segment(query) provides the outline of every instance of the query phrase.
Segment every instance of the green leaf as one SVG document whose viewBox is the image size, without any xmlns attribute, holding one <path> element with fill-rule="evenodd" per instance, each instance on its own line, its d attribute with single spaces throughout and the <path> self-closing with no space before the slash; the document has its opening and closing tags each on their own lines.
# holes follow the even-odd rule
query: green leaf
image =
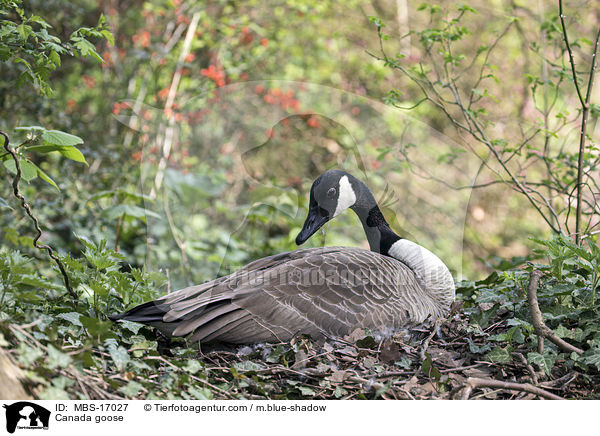
<svg viewBox="0 0 600 436">
<path fill-rule="evenodd" d="M 36 165 L 38 175 L 41 179 L 45 181 L 60 191 L 60 189 L 58 186 L 50 176 L 46 174 L 43 170 Z"/>
<path fill-rule="evenodd" d="M 535 352 L 529 352 L 527 355 L 528 362 L 536 364 L 540 369 L 543 369 L 546 375 L 550 375 L 552 369 L 556 360 L 556 356 L 551 354 L 546 353 L 542 354 Z"/>
<path fill-rule="evenodd" d="M 43 131 L 47 130 L 43 127 L 39 126 L 20 126 L 22 127 L 17 127 L 12 130 L 19 131 Z"/>
<path fill-rule="evenodd" d="M 129 354 L 126 349 L 122 346 L 118 346 L 112 342 L 108 347 L 111 356 L 116 366 L 119 371 L 123 371 L 127 365 L 130 360 Z"/>
<path fill-rule="evenodd" d="M 31 367 L 36 360 L 44 355 L 44 352 L 37 348 L 30 347 L 23 342 L 21 342 L 18 347 L 18 358 L 21 363 L 26 367 Z"/>
<path fill-rule="evenodd" d="M 49 55 L 49 58 L 56 67 L 59 67 L 61 64 L 61 60 L 60 56 L 56 51 L 52 50 Z"/>
<path fill-rule="evenodd" d="M 29 36 L 32 32 L 32 30 L 31 26 L 24 24 L 19 24 L 21 25 L 17 26 L 17 31 L 23 40 L 27 40 Z"/>
<path fill-rule="evenodd" d="M 512 358 L 509 352 L 506 348 L 496 347 L 485 356 L 492 362 L 497 363 L 504 363 L 511 362 Z"/>
<path fill-rule="evenodd" d="M 51 345 L 48 345 L 48 366 L 50 369 L 63 368 L 68 366 L 72 362 L 72 358 L 68 355 L 57 349 Z"/>
<path fill-rule="evenodd" d="M 81 37 L 74 37 L 70 38 L 74 41 L 74 45 L 79 51 L 82 57 L 90 56 L 94 58 L 98 61 L 103 63 L 104 62 L 102 58 L 96 51 L 94 45 L 85 39 Z"/>
<path fill-rule="evenodd" d="M 119 391 L 129 397 L 133 397 L 135 396 L 142 390 L 143 386 L 139 383 L 132 380 L 127 385 L 120 388 L 119 387 Z"/>
<path fill-rule="evenodd" d="M 147 216 L 154 217 L 152 218 L 161 219 L 160 215 L 156 214 L 156 213 L 138 206 L 122 204 L 108 208 L 104 211 L 105 216 L 110 220 L 114 220 L 122 216 L 123 216 L 145 220 Z"/>
<path fill-rule="evenodd" d="M 192 374 L 195 374 L 201 370 L 202 370 L 204 366 L 198 361 L 196 360 L 188 360 L 187 364 L 182 368 L 184 369 Z"/>
<path fill-rule="evenodd" d="M 80 321 L 86 329 L 90 335 L 96 337 L 96 336 L 103 337 L 107 336 L 107 333 L 111 333 L 113 327 L 113 323 L 109 321 L 101 321 L 95 318 L 85 316 L 81 316 Z"/>
<path fill-rule="evenodd" d="M 481 354 L 487 351 L 490 351 L 491 347 L 490 345 L 486 343 L 481 346 L 479 346 L 473 342 L 473 340 L 469 338 L 466 338 L 467 341 L 469 345 L 469 349 L 471 353 L 476 354 Z"/>
<path fill-rule="evenodd" d="M 144 324 L 139 323 L 125 320 L 121 320 L 119 323 L 120 326 L 125 328 L 132 332 L 133 334 L 137 334 L 139 330 L 143 327 L 144 327 Z"/>
<path fill-rule="evenodd" d="M 74 146 L 80 144 L 84 142 L 80 137 L 64 132 L 56 130 L 47 130 L 42 133 L 42 138 L 46 143 L 54 145 L 67 146 Z"/>
<path fill-rule="evenodd" d="M 45 153 L 56 152 L 60 150 L 62 146 L 54 145 L 32 145 L 34 146 L 30 146 L 26 147 L 27 151 L 39 153 Z"/>
<path fill-rule="evenodd" d="M 428 377 L 432 377 L 436 379 L 438 382 L 441 378 L 441 373 L 433 364 L 431 357 L 428 353 L 425 353 L 426 358 L 423 362 L 421 369 L 424 374 Z"/>
<path fill-rule="evenodd" d="M 13 208 L 9 205 L 7 201 L 0 197 L 0 208 L 7 208 L 13 210 Z"/>
<path fill-rule="evenodd" d="M 255 362 L 249 360 L 245 360 L 247 361 L 235 362 L 232 367 L 239 371 L 254 371 L 263 369 L 263 366 Z"/>
<path fill-rule="evenodd" d="M 188 392 L 195 398 L 199 400 L 212 400 L 213 398 L 213 394 L 209 389 L 205 388 L 197 388 L 193 387 L 189 389 L 188 388 Z"/>
<path fill-rule="evenodd" d="M 304 386 L 300 386 L 299 388 L 302 395 L 307 396 L 313 396 L 315 395 L 315 391 L 312 389 Z"/>
<path fill-rule="evenodd" d="M 70 322 L 72 324 L 83 327 L 83 325 L 80 320 L 81 314 L 77 312 L 70 312 L 66 313 L 62 313 L 57 315 L 57 318 L 60 318 Z"/>
<path fill-rule="evenodd" d="M 19 159 L 21 170 L 21 175 L 22 179 L 28 182 L 36 178 L 38 173 L 37 170 L 37 166 L 27 160 L 23 159 Z M 10 159 L 3 162 L 4 166 L 13 174 L 16 175 L 17 173 L 16 167 L 14 159 Z"/>
<path fill-rule="evenodd" d="M 73 146 L 69 147 L 62 147 L 59 151 L 61 154 L 71 160 L 79 162 L 84 163 L 88 165 L 83 154 L 82 154 L 80 150 Z"/>
<path fill-rule="evenodd" d="M 585 363 L 587 364 L 596 366 L 597 369 L 600 370 L 600 348 L 594 348 L 588 350 L 582 355 L 580 359 Z"/>
<path fill-rule="evenodd" d="M 36 165 L 32 163 L 27 160 L 20 161 L 20 162 L 22 174 L 22 178 L 27 182 L 28 182 L 36 178 L 38 174 L 37 167 Z"/>
</svg>

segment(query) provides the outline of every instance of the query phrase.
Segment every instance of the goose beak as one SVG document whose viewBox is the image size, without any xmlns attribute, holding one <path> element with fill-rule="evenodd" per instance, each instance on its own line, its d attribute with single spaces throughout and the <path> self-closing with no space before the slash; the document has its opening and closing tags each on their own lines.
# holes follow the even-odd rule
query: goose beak
<svg viewBox="0 0 600 436">
<path fill-rule="evenodd" d="M 296 238 L 296 244 L 301 245 L 307 240 L 329 220 L 328 214 L 324 210 L 317 207 L 311 207 L 308 215 L 305 221 L 302 229 Z M 321 210 L 326 213 L 320 213 Z"/>
</svg>

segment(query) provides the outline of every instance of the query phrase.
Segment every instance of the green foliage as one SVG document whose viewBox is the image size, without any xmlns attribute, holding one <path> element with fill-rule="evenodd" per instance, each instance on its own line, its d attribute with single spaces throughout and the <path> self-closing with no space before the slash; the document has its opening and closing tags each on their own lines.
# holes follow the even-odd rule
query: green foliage
<svg viewBox="0 0 600 436">
<path fill-rule="evenodd" d="M 66 297 L 58 271 L 33 253 L 31 230 L 9 188 L 0 197 L 0 300 L 0 344 L 18 359 L 40 398 L 374 398 L 409 395 L 421 398 L 449 398 L 470 374 L 453 377 L 456 368 L 480 365 L 490 376 L 528 378 L 519 356 L 547 378 L 555 379 L 571 371 L 579 375 L 578 385 L 595 386 L 600 368 L 600 337 L 598 333 L 598 249 L 591 239 L 581 248 L 566 238 L 536 239 L 543 246 L 535 255 L 525 256 L 526 237 L 544 235 L 543 227 L 523 213 L 523 202 L 481 194 L 486 215 L 481 227 L 467 230 L 464 273 L 477 265 L 494 272 L 484 280 L 462 283 L 457 289 L 467 309 L 449 322 L 448 345 L 434 342 L 422 360 L 416 351 L 423 343 L 400 340 L 383 345 L 368 333 L 347 343 L 315 344 L 303 337 L 292 343 L 245 348 L 210 355 L 216 364 L 199 355 L 194 345 L 178 339 L 168 352 L 153 330 L 136 323 L 111 323 L 106 316 L 158 297 L 169 291 L 215 278 L 262 256 L 296 248 L 293 241 L 307 209 L 307 180 L 318 171 L 342 163 L 321 150 L 350 148 L 354 141 L 366 144 L 362 163 L 375 192 L 387 182 L 385 175 L 413 168 L 409 162 L 397 162 L 397 146 L 379 135 L 379 125 L 360 126 L 360 116 L 378 105 L 371 102 L 353 108 L 344 125 L 304 114 L 304 104 L 325 114 L 334 102 L 326 96 L 303 93 L 302 86 L 312 82 L 379 99 L 398 107 L 413 107 L 418 118 L 449 138 L 460 140 L 451 129 L 466 118 L 483 128 L 471 138 L 485 149 L 475 148 L 482 160 L 494 149 L 529 188 L 565 194 L 574 184 L 578 156 L 567 145 L 575 141 L 567 134 L 578 111 L 568 108 L 570 96 L 562 86 L 573 80 L 565 58 L 556 14 L 518 13 L 520 18 L 488 15 L 486 3 L 424 5 L 408 12 L 410 34 L 395 38 L 397 8 L 373 3 L 369 27 L 362 2 L 281 1 L 270 7 L 218 0 L 208 9 L 184 2 L 125 2 L 121 11 L 105 8 L 106 20 L 95 2 L 33 2 L 34 14 L 20 1 L 0 0 L 0 60 L 6 75 L 0 87 L 0 116 L 16 147 L 22 171 L 22 189 L 44 229 L 44 240 L 57 247 L 80 301 Z M 265 105 L 239 115 L 234 107 L 223 107 L 217 115 L 236 127 L 281 114 L 290 125 L 265 144 L 265 129 L 250 130 L 233 141 L 257 150 L 231 149 L 231 138 L 217 134 L 206 108 L 217 109 L 223 86 L 254 80 L 250 88 Z M 585 350 L 582 356 L 564 353 L 549 342 L 539 354 L 525 295 L 532 256 L 547 259 L 548 265 L 534 265 L 546 273 L 538 292 L 544 319 L 557 335 Z M 360 223 L 341 220 L 313 243 L 361 243 Z M 437 164 L 458 164 L 465 158 L 465 149 L 456 147 L 437 155 Z M 182 59 L 186 30 L 197 12 L 199 23 L 187 55 Z M 597 171 L 597 145 L 591 142 L 583 161 L 590 172 Z M 499 204 L 520 212 L 508 222 L 494 222 Z M 0 154 L 8 183 L 17 170 L 9 154 Z M 384 119 L 378 111 L 384 130 L 405 128 L 396 115 Z M 431 137 L 417 136 L 406 143 L 406 150 L 421 150 Z M 555 197 L 549 202 L 564 218 L 572 203 Z M 167 114 L 173 115 L 178 133 L 166 154 L 167 131 L 173 125 Z M 386 52 L 382 62 L 368 58 L 380 41 Z M 161 189 L 153 189 L 161 159 L 166 166 Z M 441 237 L 431 249 L 456 254 Z M 578 38 L 572 45 L 589 51 L 589 40 Z M 173 107 L 164 107 L 171 89 L 177 92 Z M 300 81 L 296 88 L 266 79 Z M 594 394 L 574 390 L 565 396 L 584 397 Z M 598 105 L 590 104 L 590 117 L 598 118 Z M 140 189 L 140 179 L 150 180 L 150 189 Z M 177 87 L 173 85 L 174 71 L 182 73 Z M 392 205 L 385 213 L 404 207 L 404 202 Z M 521 249 L 505 254 L 514 243 Z M 459 107 L 453 91 L 463 98 Z M 423 99 L 420 86 L 430 94 Z"/>
<path fill-rule="evenodd" d="M 578 68 L 587 72 L 576 75 L 574 66 L 563 62 L 567 54 L 572 64 L 572 51 L 563 34 L 558 10 L 527 24 L 520 21 L 531 17 L 508 16 L 487 25 L 484 39 L 474 30 L 482 19 L 473 7 L 462 5 L 440 5 L 424 3 L 416 9 L 428 18 L 399 38 L 417 40 L 416 54 L 410 59 L 403 53 L 391 55 L 387 50 L 395 44 L 383 32 L 385 21 L 371 16 L 380 41 L 379 55 L 372 55 L 409 82 L 412 91 L 392 89 L 384 99 L 386 103 L 402 109 L 424 112 L 420 105 L 425 102 L 442 116 L 460 135 L 464 134 L 484 148 L 465 144 L 464 148 L 481 157 L 484 149 L 499 167 L 490 171 L 490 177 L 503 183 L 510 183 L 526 200 L 554 233 L 570 234 L 574 224 L 576 240 L 595 226 L 596 200 L 593 193 L 598 189 L 591 175 L 599 168 L 600 160 L 596 152 L 597 146 L 585 130 L 591 105 L 589 97 L 584 101 L 578 86 L 585 84 L 591 89 L 594 77 L 597 44 L 584 37 L 577 38 L 572 45 L 581 48 L 588 44 L 592 62 L 578 63 Z M 526 78 L 526 86 L 522 88 L 522 102 L 517 105 L 507 97 L 515 94 L 501 79 L 507 72 L 506 54 L 514 50 L 526 59 L 522 64 L 521 76 Z M 575 117 L 569 116 L 568 105 L 573 94 L 581 104 Z M 580 148 L 568 147 L 569 141 L 576 142 L 568 128 L 578 126 Z M 501 135 L 495 127 L 501 118 L 502 125 L 511 124 L 516 128 L 503 130 Z M 534 26 L 537 32 L 532 36 L 534 41 L 530 46 L 529 31 L 524 30 L 524 26 Z M 536 109 L 530 114 L 515 110 L 529 104 Z M 584 30 L 597 35 L 596 24 L 589 23 Z M 584 196 L 583 191 L 588 184 L 594 185 Z M 577 192 L 576 206 L 570 199 Z M 569 82 L 578 84 L 577 93 Z M 521 7 L 515 7 L 513 13 L 520 12 Z M 514 86 L 515 78 L 508 86 Z M 515 45 L 520 39 L 521 47 Z M 506 131 L 521 131 L 516 134 Z"/>
<path fill-rule="evenodd" d="M 554 369 L 558 374 L 566 368 L 595 372 L 599 369 L 598 360 L 600 337 L 600 305 L 597 298 L 600 269 L 598 248 L 594 241 L 588 240 L 588 247 L 577 246 L 569 237 L 557 236 L 549 240 L 537 240 L 542 247 L 536 251 L 536 256 L 548 259 L 548 265 L 532 264 L 525 269 L 504 271 L 499 274 L 495 272 L 486 279 L 479 282 L 462 282 L 457 291 L 464 301 L 474 326 L 485 332 L 493 322 L 502 326 L 500 332 L 493 334 L 483 334 L 488 341 L 499 342 L 498 346 L 489 351 L 474 344 L 470 347 L 472 352 L 483 354 L 491 362 L 508 364 L 513 360 L 512 353 L 519 350 L 527 357 L 527 361 L 550 377 Z M 547 340 L 543 354 L 536 351 L 537 337 L 532 326 L 526 292 L 530 268 L 536 268 L 546 272 L 537 293 L 544 321 L 559 336 L 579 348 L 586 350 L 582 356 L 562 351 Z"/>
<path fill-rule="evenodd" d="M 26 137 L 21 144 L 16 147 L 16 152 L 22 172 L 22 179 L 29 182 L 38 177 L 59 190 L 58 186 L 52 178 L 35 163 L 31 157 L 31 153 L 49 154 L 55 152 L 71 160 L 78 162 L 87 164 L 85 158 L 80 150 L 75 146 L 83 143 L 82 139 L 74 135 L 56 130 L 48 130 L 39 126 L 32 126 L 30 127 L 18 127 L 14 130 L 19 133 L 25 133 Z M 13 158 L 7 151 L 0 155 L 0 159 L 5 167 L 11 174 L 16 175 L 17 173 L 16 165 Z"/>
<path fill-rule="evenodd" d="M 67 40 L 62 40 L 57 36 L 51 34 L 52 26 L 41 16 L 26 13 L 22 0 L 0 0 L 2 20 L 0 18 L 0 61 L 19 65 L 20 73 L 16 81 L 18 87 L 29 84 L 35 87 L 43 95 L 51 95 L 53 91 L 50 85 L 50 74 L 61 65 L 61 57 L 75 56 L 80 57 L 93 56 L 99 63 L 103 61 L 89 38 L 96 38 L 105 39 L 112 43 L 114 42 L 111 34 L 107 27 L 105 17 L 101 16 L 97 26 L 92 28 L 83 27 L 75 30 Z"/>
</svg>

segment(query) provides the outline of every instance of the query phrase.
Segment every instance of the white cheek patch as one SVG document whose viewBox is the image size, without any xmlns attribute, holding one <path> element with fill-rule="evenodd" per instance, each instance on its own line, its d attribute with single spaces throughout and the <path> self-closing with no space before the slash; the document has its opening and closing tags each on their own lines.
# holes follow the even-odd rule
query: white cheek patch
<svg viewBox="0 0 600 436">
<path fill-rule="evenodd" d="M 345 210 L 355 204 L 356 200 L 356 195 L 349 181 L 347 176 L 343 176 L 339 182 L 339 193 L 336 210 L 335 209 L 334 217 L 338 215 Z"/>
</svg>

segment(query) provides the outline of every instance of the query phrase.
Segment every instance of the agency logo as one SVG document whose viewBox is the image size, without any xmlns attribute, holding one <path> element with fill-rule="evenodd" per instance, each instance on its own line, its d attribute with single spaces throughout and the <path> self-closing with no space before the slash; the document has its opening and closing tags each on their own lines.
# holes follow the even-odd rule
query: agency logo
<svg viewBox="0 0 600 436">
<path fill-rule="evenodd" d="M 6 428 L 9 433 L 14 433 L 16 429 L 25 429 L 29 430 L 36 429 L 48 429 L 51 412 L 43 407 L 31 402 L 22 401 L 7 405 L 2 405 L 6 410 Z"/>
</svg>

